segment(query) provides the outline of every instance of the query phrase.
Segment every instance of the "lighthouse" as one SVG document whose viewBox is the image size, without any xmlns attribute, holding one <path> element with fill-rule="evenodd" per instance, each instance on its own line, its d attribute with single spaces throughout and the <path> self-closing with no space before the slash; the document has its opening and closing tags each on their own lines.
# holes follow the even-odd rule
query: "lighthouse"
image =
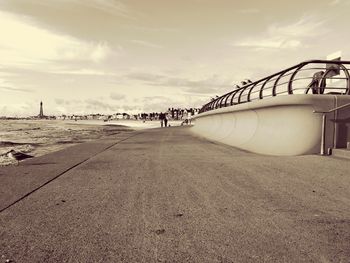
<svg viewBox="0 0 350 263">
<path fill-rule="evenodd" d="M 43 104 L 41 100 L 40 105 L 40 111 L 38 117 L 40 118 L 44 118 L 43 109 Z"/>
</svg>

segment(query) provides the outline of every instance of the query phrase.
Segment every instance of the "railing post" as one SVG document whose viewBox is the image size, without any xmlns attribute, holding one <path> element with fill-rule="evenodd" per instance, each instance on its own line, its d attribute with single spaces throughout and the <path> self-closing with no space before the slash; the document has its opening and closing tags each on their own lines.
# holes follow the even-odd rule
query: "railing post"
<svg viewBox="0 0 350 263">
<path fill-rule="evenodd" d="M 317 113 L 318 114 L 322 113 L 322 122 L 321 145 L 320 154 L 322 155 L 326 155 L 326 122 L 327 120 L 326 115 L 327 113 L 331 113 L 335 111 L 337 111 L 344 108 L 350 107 L 350 103 L 348 103 L 343 105 L 332 109 L 327 111 L 318 111 L 314 110 L 313 113 Z M 337 118 L 338 117 L 335 117 L 335 121 Z M 336 147 L 336 144 L 333 146 Z M 334 139 L 333 144 L 335 140 L 336 139 Z M 336 131 L 335 132 L 336 134 Z"/>
<path fill-rule="evenodd" d="M 322 127 L 321 142 L 321 146 L 320 153 L 321 155 L 325 155 L 326 153 L 326 149 L 324 148 L 326 148 L 325 144 L 326 144 L 325 140 L 326 130 L 326 114 L 324 113 L 322 117 Z"/>
</svg>

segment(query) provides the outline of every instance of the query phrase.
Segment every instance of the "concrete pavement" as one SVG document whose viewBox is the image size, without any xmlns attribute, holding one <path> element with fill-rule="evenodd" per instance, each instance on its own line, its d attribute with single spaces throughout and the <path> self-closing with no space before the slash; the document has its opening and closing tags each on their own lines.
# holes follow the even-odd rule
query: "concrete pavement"
<svg viewBox="0 0 350 263">
<path fill-rule="evenodd" d="M 59 152 L 25 162 L 17 167 L 0 169 L 0 187 L 2 211 L 0 215 L 0 262 L 10 259 L 14 262 L 350 262 L 350 161 L 313 155 L 293 157 L 275 157 L 252 154 L 227 146 L 210 142 L 192 135 L 187 126 L 126 133 L 124 137 L 75 146 Z M 73 161 L 73 156 L 83 155 Z M 27 179 L 22 179 L 25 170 Z"/>
<path fill-rule="evenodd" d="M 12 166 L 0 167 L 0 212 L 26 196 L 32 192 L 53 180 L 57 177 L 99 153 L 107 149 L 131 136 L 135 136 L 137 133 L 124 132 L 121 134 L 116 135 L 111 139 L 99 140 L 81 144 L 59 151 L 42 156 L 33 159 L 29 159 L 17 166 Z"/>
</svg>

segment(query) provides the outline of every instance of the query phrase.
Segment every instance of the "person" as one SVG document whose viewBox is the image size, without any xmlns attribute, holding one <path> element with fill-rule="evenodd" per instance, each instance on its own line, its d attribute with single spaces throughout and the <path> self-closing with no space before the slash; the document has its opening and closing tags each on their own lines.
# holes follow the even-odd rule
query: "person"
<svg viewBox="0 0 350 263">
<path fill-rule="evenodd" d="M 307 94 L 311 88 L 312 93 L 315 94 L 323 94 L 324 92 L 324 83 L 322 83 L 322 80 L 324 76 L 324 71 L 319 71 L 314 74 L 311 82 L 307 87 L 305 94 Z"/>
<path fill-rule="evenodd" d="M 161 127 L 163 127 L 165 116 L 162 112 L 159 114 L 159 118 L 161 125 Z"/>
<path fill-rule="evenodd" d="M 167 113 L 166 115 L 165 113 L 164 120 L 164 126 L 167 127 L 168 119 Z"/>
<path fill-rule="evenodd" d="M 191 108 L 187 115 L 188 124 L 191 124 L 192 110 Z"/>
</svg>

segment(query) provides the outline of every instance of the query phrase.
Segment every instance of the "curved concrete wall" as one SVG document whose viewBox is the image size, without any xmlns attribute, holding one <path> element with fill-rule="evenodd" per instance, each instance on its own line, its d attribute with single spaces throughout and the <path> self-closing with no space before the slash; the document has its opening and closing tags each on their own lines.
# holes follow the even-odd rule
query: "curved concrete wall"
<svg viewBox="0 0 350 263">
<path fill-rule="evenodd" d="M 313 113 L 314 110 L 319 111 L 326 111 L 336 107 L 350 102 L 350 96 L 322 95 L 289 95 L 287 96 L 273 97 L 266 99 L 219 109 L 199 114 L 194 117 L 194 123 L 193 132 L 206 138 L 257 153 L 272 155 L 298 155 L 316 153 L 320 151 L 321 132 L 322 122 L 322 114 Z M 326 147 L 332 147 L 334 139 L 334 113 L 328 114 Z"/>
</svg>

